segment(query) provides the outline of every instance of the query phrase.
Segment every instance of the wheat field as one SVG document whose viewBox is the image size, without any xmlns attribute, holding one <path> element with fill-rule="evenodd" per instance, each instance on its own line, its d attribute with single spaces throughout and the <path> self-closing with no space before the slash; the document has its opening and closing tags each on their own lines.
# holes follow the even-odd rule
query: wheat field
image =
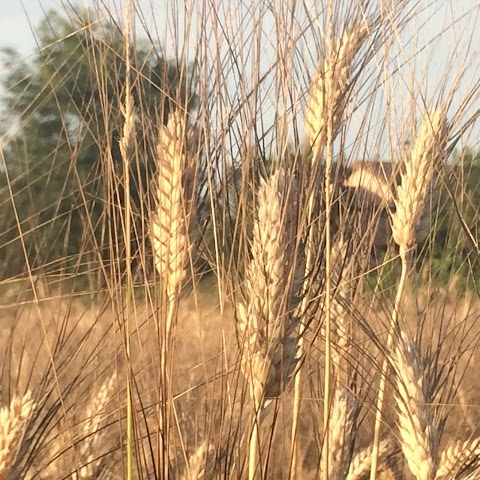
<svg viewBox="0 0 480 480">
<path fill-rule="evenodd" d="M 81 143 L 76 136 L 66 160 L 82 222 L 81 235 L 62 238 L 64 253 L 51 261 L 45 251 L 49 246 L 33 202 L 26 222 L 18 215 L 20 193 L 30 176 L 5 161 L 6 183 L 0 191 L 0 200 L 13 208 L 12 239 L 0 236 L 0 250 L 9 255 L 15 241 L 23 249 L 22 272 L 0 279 L 0 479 L 173 479 L 480 480 L 480 357 L 480 210 L 471 184 L 479 158 L 469 153 L 476 147 L 480 68 L 474 21 L 480 7 L 474 2 L 461 14 L 452 2 L 391 1 L 257 2 L 162 2 L 165 24 L 149 25 L 150 4 L 126 0 L 117 10 L 97 1 L 90 12 L 64 7 L 74 32 L 61 35 L 55 45 L 81 34 L 100 97 L 100 129 L 87 108 L 74 125 L 98 147 L 100 169 L 90 173 L 103 181 L 95 198 L 78 172 Z M 149 111 L 143 100 L 149 87 L 134 48 L 139 42 L 172 58 L 168 71 L 178 72 L 173 82 L 158 93 L 162 101 Z M 93 48 L 107 21 L 117 26 L 121 49 L 115 52 L 118 70 L 107 61 L 107 50 Z M 122 77 L 113 99 L 102 91 L 112 71 Z M 43 92 L 53 92 L 69 73 L 54 71 Z M 52 201 L 57 219 L 68 181 Z M 434 24 L 443 8 L 451 14 L 443 26 Z M 66 123 L 72 111 L 57 112 Z M 10 136 L 2 139 L 7 154 Z"/>
</svg>

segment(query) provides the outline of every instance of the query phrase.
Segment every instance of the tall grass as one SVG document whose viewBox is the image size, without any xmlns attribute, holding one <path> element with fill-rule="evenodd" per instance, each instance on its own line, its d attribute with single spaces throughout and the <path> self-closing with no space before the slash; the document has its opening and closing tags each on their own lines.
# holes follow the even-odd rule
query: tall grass
<svg viewBox="0 0 480 480">
<path fill-rule="evenodd" d="M 478 6 L 453 16 L 441 30 L 435 30 L 443 3 L 354 1 L 301 4 L 297 2 L 166 2 L 152 18 L 148 6 L 126 1 L 125 15 L 96 3 L 98 21 L 81 25 L 91 38 L 101 35 L 102 22 L 116 21 L 122 36 L 126 81 L 118 95 L 120 118 L 103 94 L 99 115 L 106 128 L 88 132 L 102 148 L 102 222 L 92 216 L 85 183 L 76 182 L 86 226 L 81 242 L 88 255 L 89 287 L 79 291 L 74 281 L 85 272 L 82 257 L 41 264 L 41 242 L 34 266 L 25 252 L 24 276 L 2 280 L 0 455 L 0 476 L 7 478 L 136 478 L 140 479 L 277 478 L 358 480 L 367 478 L 472 479 L 480 475 L 478 431 L 480 395 L 476 374 L 480 337 L 478 285 L 478 233 L 473 226 L 480 216 L 464 176 L 462 155 L 455 161 L 452 153 L 464 143 L 474 146 L 479 104 L 479 57 L 474 45 L 475 27 L 468 20 Z M 178 75 L 153 111 L 145 108 L 142 72 L 132 51 L 137 41 L 169 56 Z M 0 196 L 16 208 L 19 187 L 29 174 L 6 164 L 6 185 Z M 108 75 L 121 75 L 97 53 L 92 63 L 102 94 Z M 28 242 L 30 233 L 20 215 L 15 215 L 15 238 L 0 246 Z M 450 271 L 435 268 L 439 245 L 448 246 Z M 93 126 L 93 119 L 80 111 L 81 131 Z M 73 147 L 68 161 L 74 176 L 79 153 Z M 89 17 L 71 7 L 64 12 L 76 21 Z M 436 52 L 450 69 L 444 72 L 433 65 Z M 138 189 L 139 202 L 133 202 L 132 188 Z M 122 165 L 112 160 L 118 147 Z M 458 43 L 445 46 L 448 35 Z M 71 114 L 59 110 L 60 120 Z"/>
</svg>

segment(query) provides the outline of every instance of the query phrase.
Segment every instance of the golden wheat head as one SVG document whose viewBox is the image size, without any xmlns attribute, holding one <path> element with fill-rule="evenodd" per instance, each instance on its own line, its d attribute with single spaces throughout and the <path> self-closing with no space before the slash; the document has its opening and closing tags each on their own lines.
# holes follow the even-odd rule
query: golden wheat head
<svg viewBox="0 0 480 480">
<path fill-rule="evenodd" d="M 437 462 L 437 445 L 438 441 L 436 429 L 434 428 L 432 411 L 428 403 L 428 398 L 417 352 L 415 346 L 408 338 L 403 331 L 394 349 L 393 358 L 392 358 L 397 380 L 396 405 L 397 403 L 398 423 L 402 449 L 410 470 L 417 480 L 430 480 L 434 478 Z"/>
<path fill-rule="evenodd" d="M 365 23 L 361 23 L 346 31 L 337 43 L 336 47 L 318 67 L 315 77 L 310 87 L 309 100 L 305 117 L 305 130 L 316 159 L 323 149 L 326 142 L 326 126 L 328 121 L 327 106 L 332 105 L 333 110 L 334 132 L 333 137 L 335 138 L 340 129 L 347 91 L 349 87 L 349 81 L 354 57 L 367 36 L 369 26 Z M 329 85 L 326 81 L 326 75 L 327 71 L 333 71 L 333 84 Z"/>
<path fill-rule="evenodd" d="M 404 163 L 404 171 L 401 176 L 401 181 L 397 188 L 395 203 L 395 211 L 392 217 L 392 228 L 393 238 L 397 245 L 408 247 L 412 246 L 416 239 L 415 231 L 423 211 L 427 194 L 431 187 L 435 166 L 444 158 L 448 133 L 445 110 L 438 110 L 424 117 L 420 131 L 410 155 Z"/>
<path fill-rule="evenodd" d="M 440 459 L 436 476 L 436 480 L 446 480 L 452 478 L 478 478 L 480 474 L 480 438 L 475 438 L 477 439 L 461 442 L 463 441 L 456 442 L 447 447 L 442 453 Z"/>
<path fill-rule="evenodd" d="M 340 479 L 345 477 L 350 461 L 349 457 L 350 449 L 351 436 L 353 432 L 353 398 L 347 389 L 338 386 L 335 391 L 335 394 L 328 424 L 328 434 L 329 438 L 328 445 L 328 467 L 329 473 L 328 478 L 335 479 Z"/>
<path fill-rule="evenodd" d="M 13 464 L 17 455 L 25 428 L 27 422 L 35 406 L 30 390 L 22 397 L 15 395 L 11 401 L 10 405 L 3 407 L 0 411 L 0 478 L 6 477 L 9 469 Z"/>
<path fill-rule="evenodd" d="M 207 461 L 207 458 L 209 455 L 214 453 L 214 447 L 207 442 L 203 442 L 189 458 L 188 461 L 187 471 L 182 475 L 181 480 L 202 480 L 206 477 L 205 473 L 205 469 Z"/>
<path fill-rule="evenodd" d="M 287 243 L 284 226 L 286 222 L 282 199 L 284 175 L 282 170 L 278 170 L 268 181 L 263 181 L 258 194 L 258 208 L 254 228 L 252 250 L 252 258 L 247 268 L 246 291 L 246 304 L 238 304 L 238 326 L 245 346 L 242 364 L 242 369 L 250 384 L 252 396 L 260 407 L 263 396 L 270 397 L 278 395 L 289 375 L 295 348 L 295 344 L 289 336 L 292 332 L 291 323 L 294 319 L 287 311 L 288 304 L 285 298 L 286 287 L 286 247 Z"/>
<path fill-rule="evenodd" d="M 372 462 L 372 449 L 370 445 L 354 455 L 350 464 L 348 473 L 347 480 L 364 480 L 369 479 Z M 381 466 L 392 452 L 393 448 L 390 440 L 386 439 L 380 442 L 379 449 L 379 465 Z"/>
<path fill-rule="evenodd" d="M 153 220 L 152 228 L 155 262 L 157 270 L 160 274 L 165 286 L 169 298 L 173 296 L 179 289 L 184 276 L 184 268 L 186 257 L 186 230 L 183 206 L 183 194 L 182 177 L 185 160 L 185 132 L 186 126 L 184 117 L 178 112 L 170 115 L 167 125 L 163 125 L 160 130 L 158 146 L 159 171 L 158 184 L 158 208 Z"/>
</svg>

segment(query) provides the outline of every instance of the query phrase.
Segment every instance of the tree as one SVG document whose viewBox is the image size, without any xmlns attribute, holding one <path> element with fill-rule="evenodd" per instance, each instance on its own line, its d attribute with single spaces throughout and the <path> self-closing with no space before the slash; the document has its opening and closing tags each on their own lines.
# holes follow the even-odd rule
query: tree
<svg viewBox="0 0 480 480">
<path fill-rule="evenodd" d="M 103 260 L 109 259 L 108 237 L 113 238 L 121 227 L 112 220 L 112 208 L 118 208 L 123 198 L 123 168 L 118 145 L 123 125 L 122 109 L 125 92 L 126 66 L 123 34 L 113 20 L 101 21 L 89 10 L 79 12 L 49 13 L 38 29 L 39 50 L 31 63 L 19 61 L 10 51 L 8 60 L 13 67 L 2 83 L 6 93 L 1 107 L 11 116 L 8 125 L 18 125 L 4 148 L 5 169 L 0 180 L 0 249 L 5 252 L 2 276 L 21 274 L 26 263 L 20 242 L 25 244 L 29 264 L 33 271 L 64 272 L 88 271 L 99 254 Z M 165 121 L 174 102 L 181 102 L 184 107 L 191 108 L 196 101 L 188 86 L 190 71 L 167 61 L 154 45 L 136 45 L 130 52 L 133 68 L 132 82 L 137 116 L 136 151 L 130 167 L 130 183 L 131 200 L 138 223 L 134 222 L 138 238 L 138 231 L 144 229 L 140 213 L 148 201 L 147 187 L 155 170 L 155 151 L 158 125 Z"/>
</svg>

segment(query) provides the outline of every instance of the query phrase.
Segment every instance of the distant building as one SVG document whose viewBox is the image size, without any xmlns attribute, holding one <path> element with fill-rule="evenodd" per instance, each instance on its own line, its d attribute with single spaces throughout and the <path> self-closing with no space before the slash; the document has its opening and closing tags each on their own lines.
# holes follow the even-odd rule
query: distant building
<svg viewBox="0 0 480 480">
<path fill-rule="evenodd" d="M 353 164 L 350 172 L 344 182 L 347 192 L 348 211 L 355 214 L 355 227 L 361 236 L 373 238 L 373 245 L 377 247 L 385 247 L 390 244 L 392 236 L 390 221 L 390 213 L 395 212 L 395 190 L 399 177 L 400 170 L 399 165 L 388 162 L 372 161 L 360 161 Z M 433 185 L 426 198 L 424 208 L 416 228 L 416 241 L 424 241 L 430 232 L 432 211 L 436 208 L 437 197 Z"/>
</svg>

